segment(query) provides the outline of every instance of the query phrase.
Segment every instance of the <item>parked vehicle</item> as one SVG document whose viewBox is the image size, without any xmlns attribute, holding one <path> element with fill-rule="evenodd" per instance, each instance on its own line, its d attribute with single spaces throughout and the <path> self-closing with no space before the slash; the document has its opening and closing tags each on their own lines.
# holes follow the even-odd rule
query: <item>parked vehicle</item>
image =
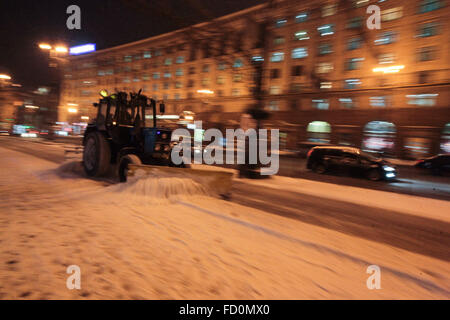
<svg viewBox="0 0 450 320">
<path fill-rule="evenodd" d="M 415 165 L 415 167 L 422 169 L 426 169 L 430 171 L 431 171 L 431 173 L 435 175 L 450 174 L 450 154 L 439 154 L 441 155 L 436 155 L 432 157 L 427 158 L 418 160 Z"/>
<path fill-rule="evenodd" d="M 391 180 L 395 179 L 397 175 L 397 171 L 395 166 L 380 158 L 378 158 L 357 148 L 352 147 L 334 146 L 320 146 L 310 149 L 307 156 L 307 168 L 321 174 L 331 171 L 342 171 L 347 173 L 350 175 L 360 175 L 374 181 L 383 180 Z"/>
</svg>

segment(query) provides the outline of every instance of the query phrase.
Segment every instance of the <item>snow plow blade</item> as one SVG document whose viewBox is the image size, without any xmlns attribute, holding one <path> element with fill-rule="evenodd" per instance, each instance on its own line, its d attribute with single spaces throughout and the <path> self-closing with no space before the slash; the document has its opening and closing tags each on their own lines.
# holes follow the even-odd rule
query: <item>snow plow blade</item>
<svg viewBox="0 0 450 320">
<path fill-rule="evenodd" d="M 174 177 L 191 179 L 204 187 L 209 194 L 217 195 L 224 199 L 229 199 L 231 196 L 231 190 L 233 177 L 233 173 L 229 172 L 214 170 L 209 170 L 190 168 L 182 168 L 161 166 L 129 164 L 127 175 L 129 177 L 144 176 L 153 175 L 159 177 Z"/>
</svg>

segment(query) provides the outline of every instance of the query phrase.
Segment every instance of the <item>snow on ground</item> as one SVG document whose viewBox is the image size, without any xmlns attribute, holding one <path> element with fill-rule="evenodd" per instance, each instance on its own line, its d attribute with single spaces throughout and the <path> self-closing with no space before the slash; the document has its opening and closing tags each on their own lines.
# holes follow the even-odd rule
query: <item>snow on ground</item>
<svg viewBox="0 0 450 320">
<path fill-rule="evenodd" d="M 133 181 L 123 185 L 112 184 L 108 181 L 85 179 L 78 164 L 71 162 L 60 168 L 55 164 L 20 153 L 0 148 L 0 261 L 0 298 L 52 299 L 309 299 L 366 298 L 371 299 L 394 298 L 450 298 L 450 267 L 446 262 L 337 232 L 213 198 L 204 195 L 201 187 L 185 180 Z M 66 285 L 66 267 L 77 264 L 81 269 L 81 290 L 67 290 Z M 368 290 L 366 269 L 372 263 L 381 267 L 381 290 Z M 161 187 L 166 191 L 163 195 L 156 187 Z M 338 195 L 342 187 L 335 186 Z"/>
</svg>

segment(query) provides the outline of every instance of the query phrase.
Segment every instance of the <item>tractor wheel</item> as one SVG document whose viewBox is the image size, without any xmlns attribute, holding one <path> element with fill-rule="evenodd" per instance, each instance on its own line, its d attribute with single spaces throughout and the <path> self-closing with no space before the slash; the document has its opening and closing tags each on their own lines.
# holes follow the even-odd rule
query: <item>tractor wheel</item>
<svg viewBox="0 0 450 320">
<path fill-rule="evenodd" d="M 142 165 L 140 158 L 133 154 L 128 154 L 121 157 L 119 163 L 118 170 L 118 174 L 120 182 L 126 182 L 127 180 L 128 166 L 130 164 Z"/>
<path fill-rule="evenodd" d="M 85 171 L 88 176 L 94 177 L 98 177 L 106 174 L 108 170 L 110 165 L 111 155 L 110 147 L 104 136 L 99 132 L 92 132 L 87 136 L 83 154 L 83 166 Z"/>
</svg>

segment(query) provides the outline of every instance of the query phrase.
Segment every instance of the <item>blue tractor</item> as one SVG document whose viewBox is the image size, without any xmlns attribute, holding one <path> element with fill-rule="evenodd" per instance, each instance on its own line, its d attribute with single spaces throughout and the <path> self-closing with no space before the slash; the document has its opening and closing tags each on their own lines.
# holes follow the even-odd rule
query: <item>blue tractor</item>
<svg viewBox="0 0 450 320">
<path fill-rule="evenodd" d="M 110 95 L 104 90 L 100 93 L 102 97 L 99 102 L 94 104 L 97 109 L 97 115 L 95 120 L 87 126 L 83 140 L 84 151 L 83 156 L 83 166 L 87 175 L 93 177 L 103 176 L 110 172 L 112 168 L 116 168 L 120 181 L 126 181 L 129 164 L 137 165 L 146 164 L 170 166 L 175 166 L 171 160 L 171 151 L 174 144 L 171 140 L 172 129 L 157 126 L 156 101 L 143 95 L 141 91 L 134 93 L 119 92 Z M 165 103 L 159 103 L 159 112 L 164 115 L 165 109 Z M 147 111 L 151 111 L 152 116 L 145 117 Z"/>
</svg>

